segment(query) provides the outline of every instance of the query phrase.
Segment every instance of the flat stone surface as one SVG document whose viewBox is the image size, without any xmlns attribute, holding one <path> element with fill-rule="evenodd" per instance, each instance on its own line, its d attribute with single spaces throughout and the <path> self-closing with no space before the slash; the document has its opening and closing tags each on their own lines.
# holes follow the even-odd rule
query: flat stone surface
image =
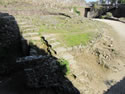
<svg viewBox="0 0 125 94">
<path fill-rule="evenodd" d="M 11 16 L 5 16 L 2 18 L 10 19 L 14 19 L 14 17 L 10 15 Z"/>
<path fill-rule="evenodd" d="M 41 40 L 41 38 L 39 37 L 30 37 L 25 39 L 29 40 Z"/>
<path fill-rule="evenodd" d="M 21 28 L 31 28 L 35 26 L 33 25 L 23 25 L 25 26 L 21 26 Z"/>
<path fill-rule="evenodd" d="M 55 36 L 55 34 L 44 34 L 43 36 L 46 38 L 51 38 Z"/>
<path fill-rule="evenodd" d="M 65 53 L 61 56 L 64 58 L 68 60 L 73 59 L 73 56 L 72 55 L 68 53 Z"/>
<path fill-rule="evenodd" d="M 66 48 L 62 47 L 58 47 L 54 49 L 59 53 L 56 54 L 63 52 L 67 51 L 66 50 Z"/>
<path fill-rule="evenodd" d="M 58 42 L 53 42 L 55 43 L 51 43 L 52 47 L 54 47 L 58 45 L 60 45 L 60 43 Z"/>
<path fill-rule="evenodd" d="M 37 31 L 39 29 L 35 28 L 28 28 L 23 30 L 24 32 L 27 31 Z"/>
<path fill-rule="evenodd" d="M 36 32 L 27 32 L 29 33 L 24 33 L 23 35 L 24 37 L 31 36 L 31 37 L 34 36 L 40 35 Z"/>
<path fill-rule="evenodd" d="M 19 25 L 27 25 L 29 23 L 25 22 L 18 22 Z"/>
<path fill-rule="evenodd" d="M 59 57 L 59 58 L 63 58 L 69 62 L 71 64 L 75 63 L 77 61 L 74 60 L 74 56 L 73 56 L 69 53 L 66 51 L 73 49 L 70 47 L 71 48 L 67 48 L 59 46 L 61 44 L 59 41 L 58 43 L 55 37 L 56 34 L 45 34 L 42 36 L 46 37 L 44 38 L 48 40 L 48 43 L 49 41 L 52 46 L 53 48 L 54 46 L 54 49 L 57 53 Z M 51 42 L 52 42 L 52 43 L 51 44 Z M 56 47 L 57 46 L 59 47 Z"/>
<path fill-rule="evenodd" d="M 56 42 L 56 38 L 52 38 L 48 40 L 49 43 L 53 43 Z"/>
</svg>

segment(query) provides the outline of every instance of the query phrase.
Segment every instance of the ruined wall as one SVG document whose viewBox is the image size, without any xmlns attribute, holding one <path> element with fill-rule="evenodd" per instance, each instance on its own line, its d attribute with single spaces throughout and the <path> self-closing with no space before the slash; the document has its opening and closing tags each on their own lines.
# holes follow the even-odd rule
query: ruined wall
<svg viewBox="0 0 125 94">
<path fill-rule="evenodd" d="M 19 29 L 14 17 L 6 13 L 0 13 L 0 74 L 2 74 L 9 73 L 11 69 L 12 70 L 14 67 L 15 62 L 16 64 L 16 58 L 20 56 L 21 56 L 21 43 Z"/>
<path fill-rule="evenodd" d="M 114 8 L 112 8 L 112 9 L 108 10 L 104 7 L 100 9 L 95 9 L 93 7 L 90 7 L 90 10 L 89 11 L 86 10 L 85 14 L 86 13 L 87 17 L 94 18 L 94 17 L 99 17 L 106 14 L 107 12 L 111 12 L 113 14 L 114 17 L 125 17 L 125 12 L 124 12 L 125 11 L 125 4 L 118 5 L 118 7 L 114 7 Z M 87 13 L 86 12 L 87 12 Z"/>
<path fill-rule="evenodd" d="M 53 7 L 57 6 L 61 7 L 66 6 L 84 6 L 85 5 L 85 1 L 83 0 L 26 0 L 35 4 L 44 5 L 48 7 Z"/>
<path fill-rule="evenodd" d="M 111 11 L 113 14 L 113 16 L 118 17 L 125 17 L 125 4 L 121 4 L 123 5 L 119 5 L 118 8 L 115 9 L 117 10 Z"/>
</svg>

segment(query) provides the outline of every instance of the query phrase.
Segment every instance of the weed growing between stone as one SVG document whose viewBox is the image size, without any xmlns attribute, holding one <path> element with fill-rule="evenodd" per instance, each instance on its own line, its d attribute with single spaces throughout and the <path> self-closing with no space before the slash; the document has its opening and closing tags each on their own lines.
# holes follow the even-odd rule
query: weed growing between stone
<svg viewBox="0 0 125 94">
<path fill-rule="evenodd" d="M 62 58 L 60 59 L 58 59 L 58 61 L 62 67 L 63 71 L 65 74 L 66 75 L 68 75 L 70 72 L 69 62 L 66 60 Z"/>
</svg>

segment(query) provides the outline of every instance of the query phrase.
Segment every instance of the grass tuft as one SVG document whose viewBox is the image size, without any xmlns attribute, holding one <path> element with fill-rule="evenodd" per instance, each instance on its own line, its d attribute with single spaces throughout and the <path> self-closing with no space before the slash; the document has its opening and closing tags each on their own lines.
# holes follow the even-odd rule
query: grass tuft
<svg viewBox="0 0 125 94">
<path fill-rule="evenodd" d="M 68 75 L 70 72 L 69 62 L 67 60 L 60 58 L 62 59 L 58 59 L 58 61 L 62 67 L 62 69 L 65 75 Z"/>
</svg>

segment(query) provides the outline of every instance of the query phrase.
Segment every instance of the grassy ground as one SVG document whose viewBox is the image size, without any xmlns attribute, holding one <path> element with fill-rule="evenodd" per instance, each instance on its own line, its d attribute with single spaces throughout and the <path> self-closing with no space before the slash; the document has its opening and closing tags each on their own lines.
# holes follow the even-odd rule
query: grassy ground
<svg viewBox="0 0 125 94">
<path fill-rule="evenodd" d="M 59 62 L 62 67 L 65 74 L 66 75 L 68 75 L 70 72 L 69 62 L 66 60 L 61 58 L 61 59 L 58 60 Z"/>
<path fill-rule="evenodd" d="M 57 16 L 47 15 L 44 15 L 40 16 L 19 16 L 16 18 L 24 19 L 24 20 L 29 22 L 29 24 L 32 24 L 38 28 L 38 31 L 35 32 L 39 32 L 40 35 L 45 34 L 50 34 L 52 33 L 57 35 L 56 37 L 60 42 L 66 46 L 70 47 L 79 45 L 83 44 L 81 45 L 85 45 L 92 39 L 93 39 L 98 32 L 102 32 L 104 27 L 105 29 L 105 31 L 108 26 L 106 24 L 96 21 L 92 21 L 92 20 L 81 17 L 80 16 L 72 18 L 71 19 L 63 16 Z"/>
<path fill-rule="evenodd" d="M 65 17 L 66 16 L 54 15 L 44 14 L 43 11 L 51 11 L 51 7 L 46 10 L 44 10 L 43 6 L 31 6 L 32 4 L 28 2 L 26 3 L 22 2 L 25 0 L 21 0 L 21 2 L 20 3 L 16 3 L 17 0 L 0 0 L 0 11 L 4 10 L 6 10 L 2 12 L 7 12 L 12 15 L 15 16 L 18 23 L 23 22 L 27 22 L 26 26 L 27 25 L 31 25 L 30 24 L 36 27 L 38 30 L 32 32 L 38 32 L 41 37 L 43 34 L 50 35 L 48 34 L 53 34 L 57 36 L 51 37 L 51 39 L 56 37 L 56 41 L 59 41 L 62 45 L 58 44 L 60 48 L 64 46 L 69 47 L 81 45 L 87 45 L 88 42 L 94 38 L 99 33 L 103 31 L 110 31 L 110 29 L 111 27 L 101 22 L 91 20 L 80 16 L 76 16 L 76 15 L 71 18 Z M 92 56 L 86 52 L 84 54 L 83 52 L 79 53 L 78 51 L 73 50 L 72 53 L 76 60 L 79 67 L 76 67 L 76 71 L 78 68 L 78 74 L 79 74 L 83 71 L 79 81 L 79 76 L 73 83 L 73 85 L 76 81 L 76 84 L 75 84 L 79 90 L 81 87 L 81 91 L 83 91 L 85 86 L 88 88 L 88 86 L 86 86 L 86 82 L 92 82 L 92 79 L 94 79 L 92 84 L 88 84 L 96 89 L 93 90 L 99 89 L 98 88 L 99 84 L 101 89 L 102 84 L 101 86 L 99 82 L 98 85 L 96 82 L 98 82 L 97 80 L 98 78 L 100 83 L 100 79 L 103 80 L 102 77 L 100 75 L 105 76 L 105 70 L 103 73 L 102 67 L 99 66 L 96 59 L 98 59 L 94 56 Z M 69 72 L 69 65 L 70 61 L 68 61 L 62 60 L 60 64 L 65 65 L 67 70 L 65 71 Z M 31 40 L 31 42 L 38 44 L 40 43 L 40 47 L 42 45 L 41 40 L 37 42 L 35 40 Z M 70 52 L 63 52 L 63 55 L 68 55 L 66 54 Z M 2 1 L 8 1 L 8 3 L 4 2 Z M 52 11 L 58 11 L 53 9 L 52 9 Z M 94 94 L 92 93 L 85 93 L 88 94 Z M 1 5 L 4 5 L 4 7 L 1 7 Z M 58 12 L 64 12 L 62 11 L 64 10 L 60 11 Z M 103 83 L 105 81 L 102 81 L 102 82 Z M 30 37 L 33 38 L 33 36 Z M 87 89 L 90 90 L 92 89 Z M 78 85 L 77 83 L 78 81 Z"/>
<path fill-rule="evenodd" d="M 59 41 L 66 46 L 74 46 L 82 44 L 82 45 L 86 45 L 89 41 L 90 40 L 94 37 L 97 32 L 101 32 L 102 30 L 102 28 L 106 28 L 109 26 L 107 26 L 103 23 L 95 21 L 90 20 L 80 16 L 76 16 L 76 13 L 72 14 L 74 15 L 71 19 L 67 17 L 63 16 L 55 15 L 50 15 L 45 13 L 45 11 L 49 11 L 56 12 L 59 10 L 57 9 L 49 8 L 45 8 L 44 2 L 40 1 L 43 5 L 41 6 L 35 5 L 35 1 L 34 4 L 32 1 L 34 0 L 21 0 L 20 2 L 17 0 L 0 0 L 0 5 L 4 7 L 1 7 L 1 11 L 2 9 L 10 13 L 16 17 L 18 21 L 18 19 L 23 22 L 25 21 L 28 22 L 28 23 L 34 25 L 39 30 L 34 32 L 39 32 L 40 36 L 41 35 L 46 33 L 47 34 L 53 33 L 58 35 L 56 36 Z M 70 12 L 65 11 L 67 15 Z M 64 10 L 60 11 L 58 12 L 64 12 Z M 48 1 L 47 5 L 49 3 Z M 68 9 L 67 7 L 66 11 Z"/>
<path fill-rule="evenodd" d="M 60 42 L 66 46 L 70 47 L 79 45 L 82 44 L 80 45 L 85 45 L 92 39 L 93 39 L 98 32 L 102 32 L 103 31 L 102 28 L 108 27 L 103 23 L 102 23 L 90 20 L 85 18 L 79 17 L 73 18 L 71 19 L 63 17 L 58 16 L 56 17 L 48 17 L 45 22 L 42 20 L 39 25 L 39 30 L 38 32 L 42 34 L 49 33 L 54 33 L 58 35 L 57 38 Z M 99 29 L 100 28 L 102 29 Z"/>
<path fill-rule="evenodd" d="M 67 34 L 63 35 L 64 39 L 64 43 L 68 45 L 66 46 L 71 46 L 82 45 L 86 45 L 89 41 L 89 39 L 90 41 L 92 37 L 92 33 L 84 33 L 82 34 Z"/>
</svg>

